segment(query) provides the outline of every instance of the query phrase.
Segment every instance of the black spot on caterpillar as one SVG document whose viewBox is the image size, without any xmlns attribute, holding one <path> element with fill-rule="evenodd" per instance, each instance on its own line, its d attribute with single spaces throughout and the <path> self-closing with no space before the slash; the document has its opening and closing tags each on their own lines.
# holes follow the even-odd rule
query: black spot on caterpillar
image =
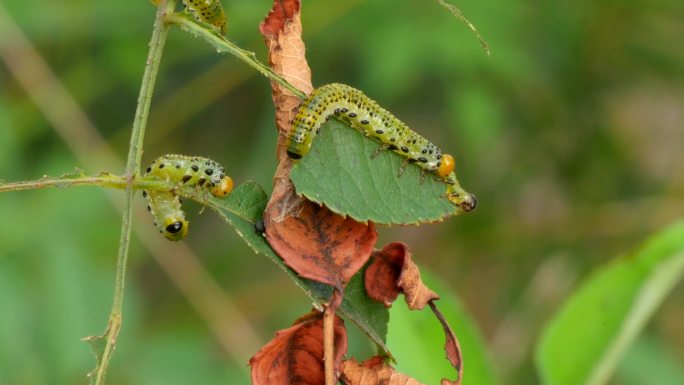
<svg viewBox="0 0 684 385">
<path fill-rule="evenodd" d="M 405 124 L 360 91 L 346 85 L 334 83 L 315 89 L 301 104 L 288 135 L 287 154 L 293 159 L 299 159 L 307 153 L 322 124 L 332 116 L 338 118 L 381 144 L 385 149 L 390 150 L 406 158 L 409 163 L 415 163 L 423 169 L 439 176 L 447 185 L 446 197 L 453 203 L 465 211 L 473 210 L 477 203 L 475 196 L 464 191 L 458 184 L 454 170 L 455 161 L 451 155 L 445 154 L 435 145 L 411 129 Z"/>
<path fill-rule="evenodd" d="M 215 26 L 224 35 L 226 31 L 226 16 L 220 0 L 182 0 L 183 3 L 188 11 L 197 21 Z"/>
<path fill-rule="evenodd" d="M 233 189 L 233 180 L 225 174 L 225 169 L 215 161 L 202 157 L 197 157 L 171 154 L 158 157 L 146 170 L 146 174 L 167 181 L 174 182 L 180 185 L 196 186 L 206 189 L 215 196 L 220 197 L 226 196 Z M 142 193 L 148 200 L 148 209 L 155 219 L 155 224 L 161 233 L 169 240 L 176 241 L 183 239 L 187 233 L 189 224 L 181 207 L 181 199 L 174 190 L 169 191 L 149 190 Z"/>
</svg>

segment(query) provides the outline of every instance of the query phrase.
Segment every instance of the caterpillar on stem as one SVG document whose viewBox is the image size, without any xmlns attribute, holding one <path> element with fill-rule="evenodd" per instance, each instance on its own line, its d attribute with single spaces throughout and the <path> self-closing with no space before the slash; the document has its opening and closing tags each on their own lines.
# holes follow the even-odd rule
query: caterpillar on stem
<svg viewBox="0 0 684 385">
<path fill-rule="evenodd" d="M 183 3 L 189 13 L 198 21 L 212 25 L 220 31 L 223 36 L 226 32 L 226 16 L 220 0 L 182 0 Z"/>
<path fill-rule="evenodd" d="M 217 197 L 224 197 L 233 190 L 233 180 L 225 174 L 225 169 L 215 161 L 203 157 L 168 154 L 158 158 L 146 169 L 146 175 L 153 176 L 166 181 L 173 182 L 181 186 L 195 186 L 205 189 Z M 181 206 L 181 200 L 175 190 L 167 191 L 152 190 L 143 192 L 143 196 L 148 199 L 148 209 L 155 219 L 155 225 L 166 238 L 173 241 L 177 241 L 186 237 L 189 225 Z"/>
<path fill-rule="evenodd" d="M 308 153 L 314 138 L 318 134 L 323 123 L 332 117 L 338 118 L 381 144 L 383 149 L 391 150 L 405 158 L 408 163 L 415 163 L 423 169 L 436 175 L 447 184 L 446 198 L 466 212 L 474 209 L 478 203 L 475 196 L 464 191 L 458 183 L 454 170 L 455 162 L 453 156 L 442 153 L 441 149 L 411 129 L 405 124 L 360 91 L 344 84 L 333 83 L 316 89 L 302 102 L 288 134 L 287 153 L 290 158 L 298 159 Z"/>
</svg>

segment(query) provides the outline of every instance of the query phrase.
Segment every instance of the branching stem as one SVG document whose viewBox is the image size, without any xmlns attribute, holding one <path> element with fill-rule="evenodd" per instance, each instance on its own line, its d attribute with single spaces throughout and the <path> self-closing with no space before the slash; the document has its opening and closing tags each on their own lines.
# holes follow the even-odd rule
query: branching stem
<svg viewBox="0 0 684 385">
<path fill-rule="evenodd" d="M 46 177 L 39 180 L 7 183 L 0 184 L 0 192 L 19 191 L 57 187 L 62 188 L 76 186 L 97 186 L 106 188 L 125 189 L 130 185 L 135 189 L 168 190 L 175 189 L 177 186 L 173 183 L 160 180 L 155 177 L 139 177 L 129 182 L 126 177 L 105 173 L 95 176 L 82 176 L 70 177 L 48 178 Z"/>
<path fill-rule="evenodd" d="M 160 0 L 158 6 L 152 35 L 150 43 L 133 125 L 125 173 L 126 184 L 125 189 L 125 206 L 122 221 L 122 228 L 117 259 L 114 296 L 107 328 L 103 337 L 104 348 L 100 353 L 95 371 L 91 374 L 92 382 L 96 385 L 103 385 L 107 368 L 115 347 L 121 325 L 126 266 L 130 243 L 132 224 L 134 186 L 133 182 L 139 173 L 142 154 L 144 136 L 151 100 L 164 46 L 169 29 L 164 20 L 165 15 L 174 11 L 176 0 Z"/>
<path fill-rule="evenodd" d="M 209 29 L 190 18 L 182 14 L 176 13 L 169 13 L 166 16 L 166 22 L 178 25 L 192 34 L 201 37 L 216 48 L 220 52 L 227 52 L 231 54 L 268 78 L 272 81 L 276 82 L 291 92 L 300 99 L 306 98 L 306 94 L 295 87 L 282 77 L 276 73 L 269 67 L 257 60 L 254 53 L 240 48 L 226 39 L 215 31 Z"/>
</svg>

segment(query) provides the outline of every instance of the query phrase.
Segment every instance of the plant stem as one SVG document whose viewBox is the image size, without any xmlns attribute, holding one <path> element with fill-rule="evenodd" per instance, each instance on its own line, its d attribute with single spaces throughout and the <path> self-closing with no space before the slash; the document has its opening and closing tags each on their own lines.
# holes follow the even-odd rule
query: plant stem
<svg viewBox="0 0 684 385">
<path fill-rule="evenodd" d="M 96 186 L 105 188 L 124 189 L 131 185 L 135 190 L 160 191 L 172 191 L 181 197 L 189 199 L 220 212 L 224 210 L 253 223 L 251 218 L 245 216 L 242 206 L 238 203 L 232 203 L 226 204 L 223 199 L 214 197 L 207 191 L 194 186 L 180 185 L 173 181 L 161 180 L 153 176 L 138 177 L 131 182 L 121 176 L 104 173 L 96 176 L 85 176 L 50 178 L 45 177 L 39 180 L 4 183 L 0 183 L 0 193 L 7 192 L 33 190 L 53 187 L 64 188 L 79 186 Z"/>
<path fill-rule="evenodd" d="M 139 173 L 142 154 L 144 134 L 154 87 L 164 46 L 168 32 L 168 27 L 164 21 L 164 16 L 168 13 L 173 12 L 175 7 L 175 0 L 160 0 L 158 6 L 143 77 L 135 116 L 132 130 L 125 174 L 126 183 L 125 206 L 122 221 L 122 228 L 117 259 L 114 296 L 108 326 L 103 337 L 105 341 L 105 345 L 96 367 L 93 378 L 96 385 L 103 385 L 107 367 L 112 355 L 121 326 L 122 320 L 122 310 L 125 281 L 126 266 L 130 243 L 133 208 L 132 203 L 135 189 L 132 182 Z"/>
<path fill-rule="evenodd" d="M 463 14 L 459 8 L 442 0 L 437 0 L 437 2 L 454 16 L 462 22 L 475 34 L 481 45 L 484 49 L 487 55 L 490 56 L 490 51 L 489 46 L 485 39 L 482 37 L 477 29 Z"/>
<path fill-rule="evenodd" d="M 324 358 L 324 363 L 325 385 L 333 385 L 337 384 L 337 380 L 335 370 L 336 359 L 334 341 L 335 343 L 335 321 L 336 313 L 342 303 L 343 297 L 343 293 L 337 289 L 334 289 L 329 301 L 325 307 L 323 319 L 323 336 Z"/>
<path fill-rule="evenodd" d="M 335 309 L 329 305 L 325 308 L 323 321 L 324 353 L 324 363 L 325 385 L 335 385 L 336 383 L 334 368 L 335 361 L 334 348 L 334 331 Z"/>
<path fill-rule="evenodd" d="M 291 92 L 300 99 L 306 98 L 306 94 L 292 85 L 286 80 L 275 72 L 269 67 L 257 60 L 254 53 L 240 48 L 215 32 L 199 24 L 194 20 L 181 14 L 175 13 L 169 13 L 166 17 L 166 21 L 180 26 L 191 33 L 204 39 L 220 51 L 226 51 L 256 70 L 271 80 L 279 84 Z"/>
<path fill-rule="evenodd" d="M 137 178 L 129 183 L 127 179 L 121 176 L 108 174 L 101 174 L 97 176 L 82 176 L 70 178 L 44 178 L 39 180 L 8 183 L 0 184 L 0 192 L 19 191 L 57 187 L 62 188 L 76 186 L 97 186 L 106 188 L 125 189 L 130 185 L 136 189 L 164 190 L 168 191 L 175 190 L 178 186 L 171 182 L 163 181 L 153 177 L 147 177 Z"/>
</svg>

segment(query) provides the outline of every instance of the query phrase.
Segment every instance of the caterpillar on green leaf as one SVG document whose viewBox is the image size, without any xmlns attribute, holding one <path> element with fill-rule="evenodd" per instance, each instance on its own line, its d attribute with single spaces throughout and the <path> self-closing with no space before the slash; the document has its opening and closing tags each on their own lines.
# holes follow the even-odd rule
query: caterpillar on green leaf
<svg viewBox="0 0 684 385">
<path fill-rule="evenodd" d="M 183 3 L 190 14 L 198 21 L 212 25 L 219 29 L 222 35 L 226 33 L 226 16 L 220 0 L 182 0 Z"/>
<path fill-rule="evenodd" d="M 216 197 L 224 197 L 233 190 L 233 180 L 225 174 L 225 169 L 215 161 L 202 157 L 169 154 L 159 157 L 146 169 L 146 175 L 152 176 L 168 182 L 173 182 L 181 186 L 196 186 L 207 190 Z M 148 199 L 148 209 L 155 219 L 155 224 L 161 233 L 169 240 L 176 241 L 183 239 L 187 233 L 189 224 L 181 207 L 181 201 L 176 191 L 151 190 L 143 192 L 143 196 Z"/>
<path fill-rule="evenodd" d="M 287 153 L 292 159 L 299 159 L 308 152 L 314 139 L 323 123 L 332 117 L 338 118 L 381 144 L 383 149 L 390 150 L 406 158 L 407 162 L 416 164 L 425 170 L 439 176 L 447 185 L 446 198 L 464 211 L 471 211 L 476 207 L 477 201 L 475 196 L 464 191 L 458 183 L 454 170 L 455 162 L 453 156 L 444 153 L 435 145 L 411 129 L 405 124 L 360 91 L 347 85 L 334 83 L 315 89 L 301 104 L 288 134 Z"/>
</svg>

